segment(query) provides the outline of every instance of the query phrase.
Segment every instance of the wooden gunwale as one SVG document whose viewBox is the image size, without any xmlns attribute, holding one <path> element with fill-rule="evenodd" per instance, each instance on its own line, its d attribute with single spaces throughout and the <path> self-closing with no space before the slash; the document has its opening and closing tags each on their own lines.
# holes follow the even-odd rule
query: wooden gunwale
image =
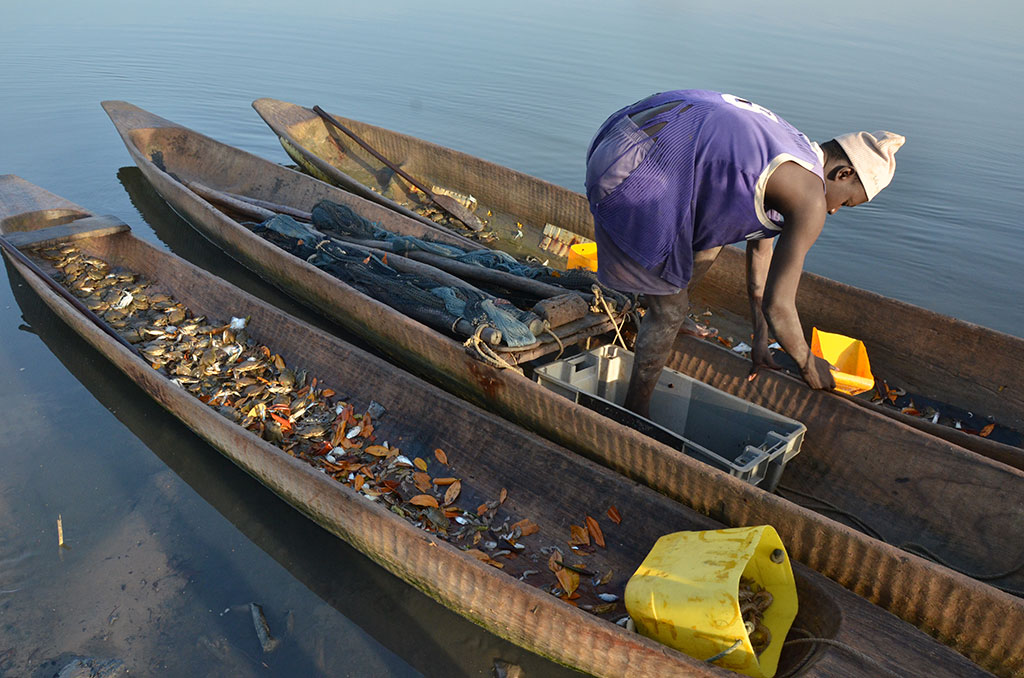
<svg viewBox="0 0 1024 678">
<path fill-rule="evenodd" d="M 493 370 L 467 357 L 455 343 L 399 316 L 386 323 L 374 322 L 388 312 L 368 298 L 344 288 L 336 280 L 291 259 L 263 243 L 182 186 L 152 162 L 149 155 L 159 152 L 170 163 L 169 148 L 181 147 L 175 163 L 197 158 L 200 152 L 189 143 L 203 145 L 211 155 L 202 162 L 205 179 L 185 162 L 170 170 L 211 186 L 212 173 L 222 171 L 228 184 L 216 188 L 297 207 L 321 196 L 359 206 L 363 201 L 304 176 L 223 145 L 123 102 L 104 102 L 134 160 L 157 191 L 204 234 L 242 262 L 293 295 L 380 346 L 407 367 L 427 376 L 446 389 L 488 406 L 514 421 L 527 422 L 532 428 L 662 492 L 731 525 L 772 523 L 793 551 L 822 572 L 955 647 L 982 665 L 1005 670 L 1005 663 L 1020 655 L 1024 640 L 1009 632 L 1001 621 L 1021 615 L 1021 602 L 992 588 L 866 536 L 843 525 L 700 464 L 625 427 L 548 394 L 520 375 Z M 874 414 L 902 435 L 911 429 Z M 916 442 L 943 447 L 928 435 Z M 990 616 L 996 607 L 1006 613 L 997 619 Z M 240 173 L 252 179 L 243 188 Z M 929 602 L 942 595 L 943 605 Z M 956 599 L 956 614 L 949 606 Z"/>
<path fill-rule="evenodd" d="M 808 330 L 812 325 L 863 339 L 868 346 L 874 372 L 915 393 L 954 406 L 994 417 L 1001 424 L 1024 431 L 1024 362 L 1016 358 L 1024 351 L 1024 339 L 943 315 L 807 272 L 803 273 L 797 302 L 801 318 Z M 340 116 L 334 117 L 419 172 L 426 178 L 478 196 L 482 203 L 491 204 L 539 225 L 551 223 L 592 239 L 594 223 L 583 195 L 528 175 L 418 138 Z M 325 146 L 328 130 L 311 109 L 264 97 L 252 105 L 291 153 L 318 167 L 323 177 L 340 172 L 317 152 Z M 748 314 L 743 253 L 735 248 L 726 248 L 694 293 L 694 303 L 744 316 Z M 949 435 L 952 441 L 1024 469 L 1024 450 L 967 434 L 873 404 L 878 411 L 936 435 Z"/>
<path fill-rule="evenodd" d="M 622 530 L 606 527 L 608 559 L 620 572 L 614 579 L 619 592 L 630 572 L 628 562 L 638 563 L 663 530 L 714 529 L 720 524 L 505 421 L 494 417 L 278 310 L 182 260 L 122 232 L 82 239 L 77 244 L 83 251 L 146 276 L 197 313 L 220 318 L 236 312 L 250 316 L 250 335 L 274 347 L 286 360 L 353 392 L 355 402 L 382 399 L 391 406 L 390 423 L 418 437 L 403 444 L 404 449 L 425 451 L 442 444 L 449 450 L 451 467 L 465 477 L 466 490 L 495 494 L 500 486 L 509 488 L 509 512 L 533 513 L 543 531 L 568 532 L 568 523 L 608 502 L 616 503 L 632 524 Z M 55 313 L 160 404 L 228 458 L 303 513 L 441 603 L 500 636 L 554 660 L 600 676 L 650 675 L 725 676 L 734 674 L 693 659 L 566 604 L 535 588 L 484 564 L 331 479 L 219 415 L 104 333 L 18 261 L 8 260 Z M 855 647 L 890 669 L 917 676 L 980 676 L 988 674 L 915 629 L 795 562 L 802 611 L 797 622 L 815 634 Z M 810 659 L 799 676 L 848 676 L 865 667 L 851 655 L 825 645 L 812 653 L 793 649 L 785 658 L 788 664 Z M 0 232 L 4 231 L 4 216 L 33 203 L 38 207 L 63 200 L 12 175 L 0 176 Z M 44 209 L 34 209 L 40 229 L 49 226 Z M 437 411 L 444 412 L 450 425 L 438 426 Z"/>
</svg>

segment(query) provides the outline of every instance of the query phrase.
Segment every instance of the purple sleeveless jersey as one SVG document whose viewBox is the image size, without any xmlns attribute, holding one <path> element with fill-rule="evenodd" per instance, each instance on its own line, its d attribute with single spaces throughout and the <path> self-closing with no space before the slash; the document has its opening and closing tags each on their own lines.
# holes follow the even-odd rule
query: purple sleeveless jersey
<svg viewBox="0 0 1024 678">
<path fill-rule="evenodd" d="M 824 179 L 820 153 L 802 133 L 767 109 L 731 95 L 701 90 L 681 90 L 657 94 L 616 112 L 601 127 L 588 150 L 586 190 L 595 221 L 599 255 L 599 276 L 606 284 L 626 291 L 665 294 L 686 287 L 692 272 L 693 252 L 731 243 L 777 235 L 781 228 L 781 215 L 764 209 L 764 191 L 771 173 L 784 162 L 794 161 Z M 642 129 L 631 120 L 629 115 L 675 102 L 679 104 L 645 122 Z M 643 130 L 664 124 L 652 137 Z"/>
</svg>

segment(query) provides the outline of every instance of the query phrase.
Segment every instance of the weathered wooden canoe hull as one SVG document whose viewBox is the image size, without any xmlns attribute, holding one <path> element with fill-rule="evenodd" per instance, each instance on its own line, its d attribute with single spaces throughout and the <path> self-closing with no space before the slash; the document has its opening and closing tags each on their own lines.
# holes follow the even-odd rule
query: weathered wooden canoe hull
<svg viewBox="0 0 1024 678">
<path fill-rule="evenodd" d="M 165 408 L 222 453 L 302 512 L 443 604 L 501 636 L 552 659 L 601 676 L 649 675 L 724 676 L 733 674 L 692 659 L 579 610 L 486 565 L 405 521 L 222 417 L 107 336 L 17 261 L 11 262 L 45 303 L 63 320 Z M 534 511 L 543 528 L 568 526 L 593 501 L 616 503 L 630 519 L 631 529 L 608 533 L 610 551 L 639 561 L 662 530 L 711 529 L 719 526 L 711 520 L 428 385 L 375 358 L 294 319 L 205 272 L 124 233 L 80 241 L 83 251 L 148 276 L 197 312 L 219 318 L 235 312 L 250 316 L 250 330 L 263 342 L 273 345 L 290 364 L 303 365 L 329 383 L 344 384 L 357 400 L 384 399 L 405 431 L 413 430 L 420 439 L 406 442 L 409 450 L 444 445 L 471 481 L 489 492 L 510 486 L 509 502 L 519 511 Z M 892 669 L 919 676 L 980 676 L 986 673 L 914 629 L 797 563 L 795 567 L 803 611 L 797 621 L 815 635 L 853 646 Z M 0 178 L 0 229 L 48 226 L 89 212 L 10 175 Z M 801 676 L 850 676 L 865 666 L 855 657 L 826 646 L 812 653 L 796 650 L 786 659 L 792 663 L 809 660 Z M 631 569 L 616 576 L 623 584 Z M 443 426 L 436 413 L 444 412 Z"/>
<path fill-rule="evenodd" d="M 797 303 L 803 324 L 855 336 L 867 342 L 874 371 L 920 395 L 975 412 L 981 412 L 1012 428 L 1024 429 L 1024 362 L 1016 358 L 1024 352 L 1024 339 L 965 322 L 806 272 L 801 281 Z M 549 222 L 592 239 L 593 223 L 585 197 L 580 194 L 505 167 L 416 138 L 340 116 L 334 116 L 393 158 L 399 158 L 410 171 L 419 170 L 425 177 L 477 196 L 481 202 L 521 216 L 524 222 L 541 225 Z M 328 137 L 324 122 L 310 109 L 264 97 L 252 105 L 274 131 L 290 155 L 303 166 L 316 171 L 321 178 L 349 183 L 353 181 L 332 165 L 337 152 Z M 748 313 L 744 257 L 740 251 L 727 247 L 693 294 L 694 303 L 744 316 Z M 1024 450 L 990 441 L 878 406 L 878 411 L 1024 470 Z"/>
<path fill-rule="evenodd" d="M 399 163 L 401 167 L 415 177 L 422 177 L 438 185 L 450 187 L 472 187 L 472 193 L 490 207 L 520 216 L 524 222 L 542 227 L 549 222 L 593 239 L 593 228 L 588 206 L 579 195 L 517 171 L 488 162 L 456 150 L 353 120 L 335 116 L 387 157 Z M 391 203 L 338 170 L 329 160 L 339 151 L 329 139 L 323 121 L 311 110 L 271 99 L 258 99 L 252 106 L 277 131 L 286 151 L 301 165 L 317 173 L 325 180 L 336 180 L 365 196 L 382 204 Z M 313 140 L 317 152 L 311 152 L 306 146 Z"/>
<path fill-rule="evenodd" d="M 540 659 L 502 651 L 507 643 L 479 637 L 486 632 L 452 612 L 411 592 L 408 585 L 283 501 L 268 501 L 258 482 L 220 454 L 211 454 L 209 443 L 191 434 L 181 423 L 96 352 L 42 301 L 8 260 L 3 258 L 11 292 L 25 322 L 71 375 L 105 409 L 204 501 L 291 577 L 389 651 L 402 658 L 423 675 L 461 675 L 470 667 L 489 668 L 489 656 L 510 656 L 529 675 L 540 675 L 547 664 Z M 449 637 L 473 644 L 474 656 L 445 652 L 437 635 L 439 627 Z M 158 196 L 161 212 L 169 209 Z M 322 629 L 325 637 L 333 632 L 329 627 Z M 328 563 L 333 576 L 324 575 Z M 209 250 L 213 248 L 200 242 L 198 247 Z M 135 166 L 123 168 L 137 174 Z M 435 646 L 439 651 L 423 650 Z"/>
<path fill-rule="evenodd" d="M 963 629 L 977 630 L 993 608 L 979 603 L 979 596 L 1002 600 L 1009 614 L 1019 614 L 1019 601 L 888 545 L 880 543 L 835 522 L 706 467 L 650 439 L 551 394 L 517 374 L 494 370 L 468 358 L 456 343 L 402 317 L 257 238 L 186 189 L 152 162 L 151 155 L 160 154 L 169 172 L 277 203 L 294 205 L 320 196 L 361 206 L 361 200 L 306 177 L 221 144 L 122 102 L 104 103 L 134 160 L 159 193 L 208 237 L 246 265 L 293 294 L 444 387 L 526 425 L 707 514 L 731 525 L 771 523 L 778 529 L 796 557 L 814 563 L 815 568 L 956 647 L 986 666 L 1002 665 L 1023 641 L 1000 627 L 967 639 Z M 930 604 L 922 595 L 925 585 L 948 601 L 957 600 L 957 612 Z M 963 624 L 964 611 L 968 609 L 976 624 Z M 994 644 L 992 632 L 1009 642 L 1004 653 L 1002 641 Z"/>
<path fill-rule="evenodd" d="M 634 661 L 656 673 L 702 676 L 727 675 L 657 644 L 626 633 L 468 557 L 449 544 L 418 529 L 222 417 L 110 339 L 50 290 L 32 273 L 15 262 L 15 267 L 50 307 L 77 332 L 183 423 L 292 505 L 399 576 L 456 611 L 507 638 L 539 653 L 599 675 L 624 675 Z M 495 425 L 482 440 L 531 439 L 533 446 L 545 445 L 534 437 L 479 412 L 448 394 L 403 374 L 400 370 L 292 319 L 206 273 L 125 234 L 81 244 L 90 253 L 168 284 L 176 297 L 198 312 L 223 316 L 235 311 L 250 316 L 250 328 L 260 328 L 261 340 L 274 345 L 288 361 L 298 364 L 308 355 L 307 363 L 327 380 L 357 384 L 389 403 L 399 400 L 404 421 L 428 421 L 436 410 L 450 416 L 450 426 L 421 427 L 424 448 L 444 443 L 451 430 L 483 431 Z M 76 206 L 38 190 L 22 194 L 46 209 L 76 210 Z M 564 628 L 580 622 L 587 628 L 574 643 L 563 643 Z M 566 657 L 562 645 L 574 654 L 580 647 L 579 660 Z M 23 203 L 2 205 L 4 211 L 23 208 Z M 612 474 L 597 471 L 612 482 L 618 482 Z M 548 635 L 550 648 L 536 641 Z M 16 180 L 9 175 L 0 179 L 3 185 Z M 332 375 L 327 364 L 337 365 Z M 600 660 L 591 664 L 588 654 Z M 593 636 L 596 626 L 604 629 Z"/>
</svg>

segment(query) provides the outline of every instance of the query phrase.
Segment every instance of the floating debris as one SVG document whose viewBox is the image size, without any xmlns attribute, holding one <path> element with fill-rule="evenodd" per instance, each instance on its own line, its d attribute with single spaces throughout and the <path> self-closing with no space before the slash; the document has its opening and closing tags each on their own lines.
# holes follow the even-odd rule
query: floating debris
<svg viewBox="0 0 1024 678">
<path fill-rule="evenodd" d="M 522 678 L 524 675 L 523 669 L 519 666 L 502 660 L 494 660 L 492 676 L 495 678 Z"/>
<path fill-rule="evenodd" d="M 111 678 L 116 675 L 125 675 L 124 662 L 118 659 L 76 658 L 66 665 L 56 674 L 54 678 Z"/>
<path fill-rule="evenodd" d="M 256 632 L 258 638 L 263 652 L 269 653 L 275 650 L 280 643 L 280 640 L 273 637 L 270 631 L 269 625 L 264 614 L 262 606 L 254 602 L 249 604 Z"/>
</svg>

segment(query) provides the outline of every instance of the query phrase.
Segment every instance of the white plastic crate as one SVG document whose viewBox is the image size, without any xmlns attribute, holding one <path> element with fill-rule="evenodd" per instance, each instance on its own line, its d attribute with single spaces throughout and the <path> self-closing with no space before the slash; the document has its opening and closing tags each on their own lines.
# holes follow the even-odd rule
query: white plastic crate
<svg viewBox="0 0 1024 678">
<path fill-rule="evenodd" d="M 652 398 L 649 419 L 641 417 L 622 407 L 632 367 L 633 354 L 619 347 L 604 346 L 592 351 L 545 365 L 534 370 L 536 380 L 542 385 L 602 414 L 704 462 L 769 491 L 774 491 L 786 463 L 798 453 L 806 430 L 803 424 L 732 395 L 669 368 L 664 369 Z"/>
</svg>

